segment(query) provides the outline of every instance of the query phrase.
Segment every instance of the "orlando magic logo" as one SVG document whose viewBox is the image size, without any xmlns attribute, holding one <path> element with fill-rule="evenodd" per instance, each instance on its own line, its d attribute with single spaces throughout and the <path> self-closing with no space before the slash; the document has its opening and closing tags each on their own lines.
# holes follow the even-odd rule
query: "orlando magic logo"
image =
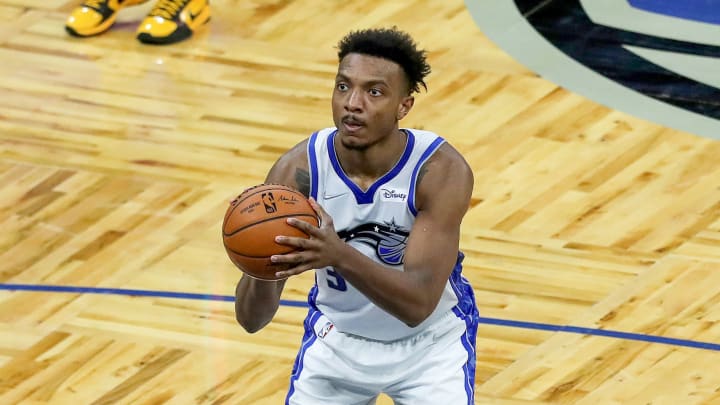
<svg viewBox="0 0 720 405">
<path fill-rule="evenodd" d="M 389 265 L 399 265 L 403 264 L 406 245 L 409 232 L 401 228 L 392 221 L 391 222 L 382 224 L 376 223 L 366 223 L 350 229 L 338 232 L 339 237 L 347 242 L 352 240 L 363 243 L 374 248 L 377 256 L 380 261 Z"/>
<path fill-rule="evenodd" d="M 720 59 L 720 3 L 716 0 L 688 0 L 678 1 L 656 0 L 572 0 L 554 1 L 518 0 L 499 2 L 483 0 L 465 0 L 466 4 L 485 34 L 527 66 L 562 86 L 610 106 L 665 125 L 716 138 L 720 130 L 720 77 L 717 72 Z"/>
</svg>

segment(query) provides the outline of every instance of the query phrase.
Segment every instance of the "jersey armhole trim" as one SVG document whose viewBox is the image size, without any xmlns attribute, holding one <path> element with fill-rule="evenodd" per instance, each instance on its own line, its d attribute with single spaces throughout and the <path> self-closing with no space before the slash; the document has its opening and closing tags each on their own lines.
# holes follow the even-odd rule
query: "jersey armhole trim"
<svg viewBox="0 0 720 405">
<path fill-rule="evenodd" d="M 309 195 L 317 201 L 318 187 L 318 165 L 315 146 L 319 132 L 315 131 L 311 136 L 308 142 L 307 150 L 310 173 L 310 190 Z"/>
<path fill-rule="evenodd" d="M 444 138 L 438 136 L 423 153 L 413 170 L 410 181 L 410 188 L 407 203 L 408 201 L 408 208 L 414 217 L 417 215 L 417 210 L 415 204 L 415 196 L 419 171 L 424 164 L 441 145 L 445 142 Z"/>
</svg>

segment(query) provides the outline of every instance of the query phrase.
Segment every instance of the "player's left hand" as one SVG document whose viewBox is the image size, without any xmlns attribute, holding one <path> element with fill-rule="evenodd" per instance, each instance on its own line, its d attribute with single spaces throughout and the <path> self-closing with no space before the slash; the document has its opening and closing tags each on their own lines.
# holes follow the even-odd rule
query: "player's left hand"
<svg viewBox="0 0 720 405">
<path fill-rule="evenodd" d="M 294 247 L 298 251 L 282 255 L 272 255 L 271 260 L 275 263 L 286 263 L 292 265 L 289 269 L 275 273 L 278 278 L 284 278 L 304 272 L 308 270 L 321 268 L 335 265 L 342 255 L 343 250 L 349 247 L 345 242 L 340 239 L 335 231 L 332 217 L 311 197 L 309 203 L 318 215 L 320 219 L 320 226 L 316 227 L 304 221 L 294 218 L 287 218 L 288 224 L 299 229 L 311 237 L 309 238 L 278 236 L 274 239 L 278 244 Z"/>
</svg>

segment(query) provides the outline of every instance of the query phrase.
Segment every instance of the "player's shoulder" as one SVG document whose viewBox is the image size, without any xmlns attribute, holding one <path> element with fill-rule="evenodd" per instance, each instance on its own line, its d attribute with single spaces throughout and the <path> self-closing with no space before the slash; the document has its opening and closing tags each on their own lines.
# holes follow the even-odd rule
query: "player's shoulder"
<svg viewBox="0 0 720 405">
<path fill-rule="evenodd" d="M 419 171 L 417 180 L 418 184 L 418 209 L 426 206 L 425 202 L 438 198 L 447 191 L 459 196 L 469 196 L 473 190 L 474 178 L 472 169 L 462 154 L 452 145 L 444 140 L 433 152 L 422 165 Z M 421 131 L 429 136 L 438 135 L 428 131 Z"/>
<path fill-rule="evenodd" d="M 275 175 L 279 172 L 281 173 L 294 172 L 295 168 L 308 168 L 306 153 L 308 139 L 304 139 L 292 147 L 280 156 L 275 162 L 270 172 L 271 175 Z"/>
<path fill-rule="evenodd" d="M 317 140 L 318 136 L 325 136 L 332 132 L 332 128 L 327 128 L 315 132 L 315 133 L 299 142 L 289 149 L 278 158 L 270 170 L 265 181 L 290 186 L 299 190 L 307 196 L 309 192 L 310 180 L 309 172 L 308 149 L 309 143 Z"/>
<path fill-rule="evenodd" d="M 463 155 L 449 142 L 443 137 L 432 131 L 416 129 L 408 129 L 414 134 L 416 138 L 423 139 L 428 144 L 439 144 L 426 161 L 425 165 L 439 166 L 445 169 L 450 169 L 452 173 L 459 175 L 473 175 L 470 167 Z"/>
<path fill-rule="evenodd" d="M 403 127 L 400 129 L 412 132 L 414 135 L 419 136 L 429 136 L 440 137 L 440 135 L 435 132 L 428 130 L 416 128 L 408 127 Z"/>
<path fill-rule="evenodd" d="M 465 171 L 471 171 L 469 165 L 464 157 L 454 146 L 446 142 L 439 146 L 435 153 L 430 157 L 430 161 L 434 160 L 450 166 L 456 170 Z"/>
<path fill-rule="evenodd" d="M 320 140 L 324 140 L 334 132 L 336 131 L 336 127 L 328 127 L 316 131 L 286 151 L 278 160 L 284 160 L 305 159 L 309 143 L 317 144 Z"/>
</svg>

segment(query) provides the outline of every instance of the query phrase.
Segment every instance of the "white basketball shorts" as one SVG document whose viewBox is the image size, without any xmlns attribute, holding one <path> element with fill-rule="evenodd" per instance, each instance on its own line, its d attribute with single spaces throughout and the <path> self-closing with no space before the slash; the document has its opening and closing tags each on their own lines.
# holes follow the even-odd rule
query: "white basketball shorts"
<svg viewBox="0 0 720 405">
<path fill-rule="evenodd" d="M 450 311 L 419 334 L 400 340 L 389 342 L 371 340 L 337 331 L 329 320 L 319 311 L 311 309 L 305 323 L 305 334 L 292 372 L 286 405 L 374 405 L 379 393 L 384 393 L 394 400 L 395 405 L 474 405 L 475 341 L 477 329 L 477 313 L 466 316 L 456 309 Z"/>
</svg>

